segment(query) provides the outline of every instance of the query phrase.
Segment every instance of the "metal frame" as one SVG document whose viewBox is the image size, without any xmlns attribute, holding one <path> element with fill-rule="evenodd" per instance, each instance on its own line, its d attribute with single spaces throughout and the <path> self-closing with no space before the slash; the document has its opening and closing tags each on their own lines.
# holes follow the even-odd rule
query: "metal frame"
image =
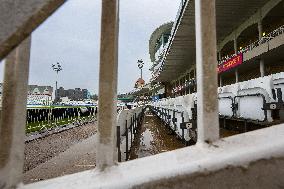
<svg viewBox="0 0 284 189">
<path fill-rule="evenodd" d="M 25 127 L 23 127 L 26 123 L 26 112 L 27 90 L 28 84 L 29 62 L 30 54 L 31 38 L 29 37 L 6 57 L 4 79 L 2 106 L 0 125 L 0 187 L 7 188 L 14 187 L 22 180 L 22 176 L 24 159 L 24 155 Z"/>
</svg>

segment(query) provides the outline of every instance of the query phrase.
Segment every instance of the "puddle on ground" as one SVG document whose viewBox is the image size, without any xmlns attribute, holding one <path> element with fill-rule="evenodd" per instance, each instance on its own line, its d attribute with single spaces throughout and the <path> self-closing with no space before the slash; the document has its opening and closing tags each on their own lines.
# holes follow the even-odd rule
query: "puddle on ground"
<svg viewBox="0 0 284 189">
<path fill-rule="evenodd" d="M 164 126 L 162 122 L 158 119 L 158 117 L 153 115 L 150 111 L 147 111 L 144 120 L 144 124 L 143 122 L 142 127 L 138 133 L 138 136 L 131 150 L 130 157 L 130 159 L 134 159 L 148 156 L 156 154 L 163 152 L 174 150 L 180 148 L 185 147 L 185 144 L 180 140 L 173 134 L 172 134 L 170 130 Z"/>
<path fill-rule="evenodd" d="M 131 146 L 130 159 L 134 159 L 148 156 L 156 154 L 163 152 L 169 151 L 184 147 L 186 146 L 181 140 L 176 137 L 176 135 L 171 132 L 160 120 L 157 116 L 153 114 L 148 110 L 145 114 L 144 120 L 141 129 L 138 131 L 137 136 L 132 147 Z M 220 128 L 220 137 L 222 138 L 231 136 L 241 133 L 238 131 L 234 131 Z"/>
</svg>

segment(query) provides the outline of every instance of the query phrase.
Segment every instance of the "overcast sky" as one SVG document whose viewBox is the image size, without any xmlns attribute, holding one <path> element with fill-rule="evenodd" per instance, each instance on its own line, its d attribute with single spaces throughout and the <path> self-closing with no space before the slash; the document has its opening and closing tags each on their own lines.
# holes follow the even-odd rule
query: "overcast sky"
<svg viewBox="0 0 284 189">
<path fill-rule="evenodd" d="M 59 73 L 58 78 L 59 86 L 66 88 L 86 88 L 93 93 L 97 93 L 98 89 L 99 49 L 101 6 L 101 0 L 69 0 L 38 28 L 32 35 L 31 63 L 30 68 L 29 84 L 48 85 L 55 86 L 56 74 L 51 68 L 51 64 L 58 62 L 62 65 L 63 71 Z M 148 45 L 151 34 L 156 28 L 166 22 L 174 21 L 180 4 L 180 0 L 120 0 L 120 19 L 119 46 L 118 93 L 128 92 L 133 89 L 135 81 L 138 79 L 140 73 L 137 67 L 137 60 L 142 58 L 145 63 L 143 74 L 146 82 L 150 79 L 150 61 Z M 3 77 L 3 65 L 0 73 Z"/>
</svg>

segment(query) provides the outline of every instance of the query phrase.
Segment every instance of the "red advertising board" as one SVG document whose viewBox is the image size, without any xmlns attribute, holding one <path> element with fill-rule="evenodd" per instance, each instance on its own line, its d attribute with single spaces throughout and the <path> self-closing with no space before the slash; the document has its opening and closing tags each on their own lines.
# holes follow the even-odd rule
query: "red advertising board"
<svg viewBox="0 0 284 189">
<path fill-rule="evenodd" d="M 243 63 L 243 54 L 241 53 L 237 55 L 228 60 L 222 64 L 218 66 L 218 70 L 217 68 L 218 73 L 221 73 L 226 71 L 239 65 Z"/>
</svg>

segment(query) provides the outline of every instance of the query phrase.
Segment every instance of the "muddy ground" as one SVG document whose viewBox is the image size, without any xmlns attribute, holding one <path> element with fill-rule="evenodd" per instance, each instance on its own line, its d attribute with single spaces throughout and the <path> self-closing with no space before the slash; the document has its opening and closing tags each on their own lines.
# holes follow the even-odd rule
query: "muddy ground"
<svg viewBox="0 0 284 189">
<path fill-rule="evenodd" d="M 156 154 L 163 152 L 169 151 L 184 147 L 186 146 L 181 140 L 177 138 L 175 134 L 172 133 L 169 129 L 165 127 L 158 117 L 153 114 L 149 111 L 147 111 L 141 128 L 138 133 L 138 137 L 135 141 L 130 154 L 130 159 L 134 159 L 148 156 Z"/>
</svg>

